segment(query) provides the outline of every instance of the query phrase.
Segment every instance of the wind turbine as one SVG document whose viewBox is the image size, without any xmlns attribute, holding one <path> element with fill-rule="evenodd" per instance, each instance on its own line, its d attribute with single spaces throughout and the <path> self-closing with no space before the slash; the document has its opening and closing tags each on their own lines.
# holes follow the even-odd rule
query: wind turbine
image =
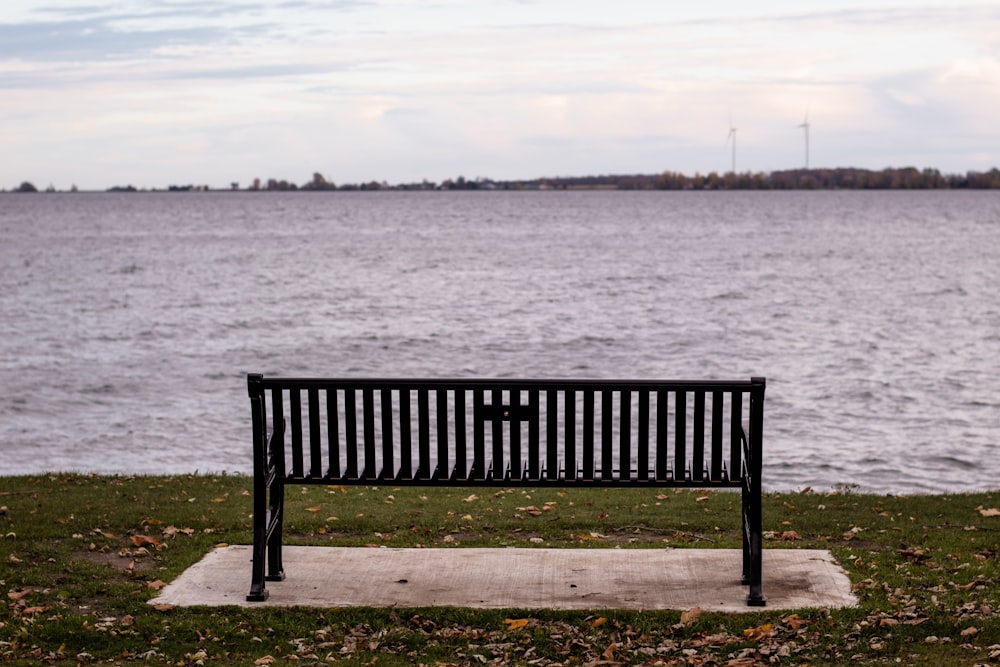
<svg viewBox="0 0 1000 667">
<path fill-rule="evenodd" d="M 730 140 L 732 143 L 732 172 L 735 176 L 736 170 L 736 133 L 738 128 L 735 128 L 732 123 L 732 118 L 730 115 L 729 132 L 727 136 L 727 144 Z"/>
<path fill-rule="evenodd" d="M 809 170 L 809 134 L 810 130 L 809 115 L 808 108 L 804 118 L 804 122 L 797 127 L 804 129 L 805 147 L 805 168 Z"/>
</svg>

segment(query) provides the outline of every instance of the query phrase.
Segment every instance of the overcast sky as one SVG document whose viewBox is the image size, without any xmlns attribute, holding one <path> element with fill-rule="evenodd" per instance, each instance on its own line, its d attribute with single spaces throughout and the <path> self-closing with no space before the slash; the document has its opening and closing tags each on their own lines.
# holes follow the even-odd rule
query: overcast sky
<svg viewBox="0 0 1000 667">
<path fill-rule="evenodd" d="M 809 119 L 810 167 L 934 167 L 951 174 L 1000 166 L 1000 1 L 881 2 L 877 0 L 767 0 L 761 3 L 715 0 L 192 0 L 1 0 L 0 16 L 0 187 L 11 189 L 26 179 L 41 187 L 96 189 L 129 184 L 148 189 L 191 183 L 219 187 L 275 178 L 303 184 L 317 171 L 335 183 L 437 181 L 458 176 L 509 179 L 598 174 L 730 171 L 730 126 L 736 128 L 736 171 L 770 171 L 805 166 L 805 129 L 799 126 Z"/>
</svg>

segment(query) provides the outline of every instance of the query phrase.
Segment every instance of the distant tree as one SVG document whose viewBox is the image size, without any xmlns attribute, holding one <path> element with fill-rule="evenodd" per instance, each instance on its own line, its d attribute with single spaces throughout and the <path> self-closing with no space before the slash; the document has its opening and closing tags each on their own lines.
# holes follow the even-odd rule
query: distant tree
<svg viewBox="0 0 1000 667">
<path fill-rule="evenodd" d="M 38 191 L 36 187 L 30 182 L 24 180 L 17 189 L 16 192 L 27 193 L 33 193 Z"/>
</svg>

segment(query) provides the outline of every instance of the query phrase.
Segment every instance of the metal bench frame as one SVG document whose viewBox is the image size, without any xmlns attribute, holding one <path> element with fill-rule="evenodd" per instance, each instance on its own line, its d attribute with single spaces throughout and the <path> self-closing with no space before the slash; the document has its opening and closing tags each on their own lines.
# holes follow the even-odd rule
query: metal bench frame
<svg viewBox="0 0 1000 667">
<path fill-rule="evenodd" d="M 247 601 L 266 600 L 265 581 L 283 581 L 282 533 L 286 485 L 365 485 L 485 487 L 554 487 L 739 488 L 742 492 L 742 584 L 748 586 L 747 605 L 765 606 L 761 583 L 762 567 L 761 473 L 764 377 L 742 381 L 455 379 L 451 380 L 278 378 L 249 374 L 248 385 L 252 415 L 254 472 L 252 581 Z M 749 395 L 749 410 L 744 414 L 744 396 Z"/>
</svg>

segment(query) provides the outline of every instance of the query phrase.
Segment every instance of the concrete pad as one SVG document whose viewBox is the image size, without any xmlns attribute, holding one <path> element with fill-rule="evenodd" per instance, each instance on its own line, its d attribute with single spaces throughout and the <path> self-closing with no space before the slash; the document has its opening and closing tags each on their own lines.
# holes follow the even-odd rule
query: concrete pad
<svg viewBox="0 0 1000 667">
<path fill-rule="evenodd" d="M 740 585 L 741 551 L 725 549 L 596 549 L 460 548 L 434 549 L 394 548 L 284 547 L 285 581 L 266 583 L 270 596 L 266 602 L 246 602 L 251 573 L 251 547 L 229 546 L 213 550 L 162 590 L 150 603 L 180 606 L 235 606 L 394 607 L 448 606 L 473 608 L 686 610 L 697 607 L 707 611 L 743 612 L 761 610 L 745 606 L 747 587 Z M 770 549 L 763 552 L 763 589 L 768 609 L 835 608 L 857 605 L 848 576 L 827 550 Z"/>
</svg>

